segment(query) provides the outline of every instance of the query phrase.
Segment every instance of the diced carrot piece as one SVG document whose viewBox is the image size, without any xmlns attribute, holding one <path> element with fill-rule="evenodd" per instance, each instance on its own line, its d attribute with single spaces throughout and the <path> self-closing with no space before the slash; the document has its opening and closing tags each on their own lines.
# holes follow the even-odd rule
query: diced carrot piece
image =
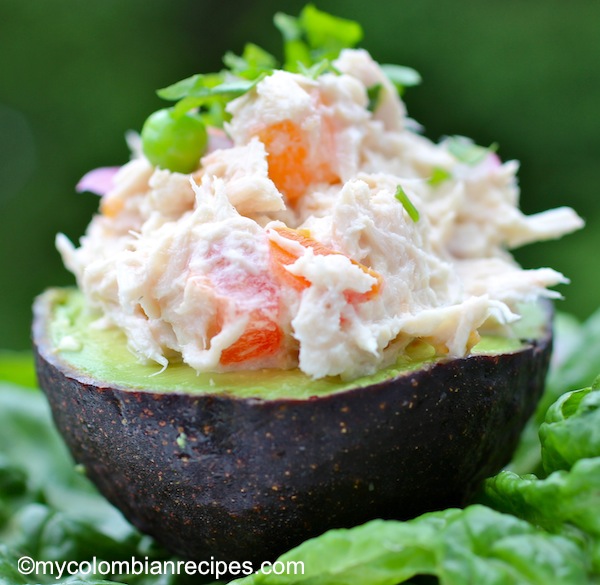
<svg viewBox="0 0 600 585">
<path fill-rule="evenodd" d="M 270 239 L 270 265 L 271 271 L 277 280 L 293 288 L 299 292 L 310 286 L 310 282 L 302 276 L 293 274 L 284 267 L 292 264 L 297 260 L 299 256 L 282 247 L 274 241 Z M 310 239 L 308 230 L 301 230 L 306 233 L 303 237 L 300 230 L 295 230 L 288 228 L 276 228 L 277 233 L 288 239 L 298 241 L 306 248 L 306 242 Z"/>
<path fill-rule="evenodd" d="M 285 120 L 266 127 L 258 135 L 267 152 L 267 156 L 269 177 L 292 204 L 300 198 L 311 184 L 323 182 L 331 184 L 339 182 L 340 178 L 331 168 L 328 162 L 322 160 L 316 163 L 309 161 L 307 140 L 303 132 L 296 124 L 289 120 Z"/>
<path fill-rule="evenodd" d="M 274 355 L 280 350 L 283 339 L 283 332 L 276 323 L 264 316 L 260 310 L 256 310 L 250 315 L 250 319 L 246 329 L 239 339 L 221 353 L 220 361 L 222 365 L 226 365 L 238 364 L 256 359 L 269 357 Z"/>
<path fill-rule="evenodd" d="M 208 284 L 216 293 L 218 301 L 213 330 L 210 337 L 217 335 L 223 328 L 227 320 L 231 318 L 229 314 L 231 310 L 248 313 L 248 318 L 245 329 L 237 340 L 221 352 L 220 363 L 225 366 L 236 365 L 276 356 L 282 348 L 284 335 L 277 322 L 277 317 L 279 310 L 279 287 L 267 270 L 250 273 L 243 273 L 238 269 L 232 269 L 232 263 L 227 254 L 227 247 L 223 242 L 217 242 L 208 253 L 212 266 L 207 278 Z"/>
<path fill-rule="evenodd" d="M 270 239 L 271 263 L 271 271 L 279 281 L 297 290 L 301 291 L 310 286 L 310 282 L 302 276 L 290 273 L 285 267 L 295 262 L 299 256 L 282 247 L 274 241 Z M 295 229 L 282 227 L 274 229 L 278 234 L 287 239 L 298 242 L 305 248 L 312 248 L 314 254 L 320 255 L 342 254 L 329 248 L 311 237 L 309 230 Z M 383 281 L 382 276 L 377 272 L 353 259 L 349 258 L 352 263 L 374 278 L 376 282 L 367 293 L 358 293 L 350 290 L 345 292 L 348 302 L 363 302 L 374 298 L 380 291 Z"/>
</svg>

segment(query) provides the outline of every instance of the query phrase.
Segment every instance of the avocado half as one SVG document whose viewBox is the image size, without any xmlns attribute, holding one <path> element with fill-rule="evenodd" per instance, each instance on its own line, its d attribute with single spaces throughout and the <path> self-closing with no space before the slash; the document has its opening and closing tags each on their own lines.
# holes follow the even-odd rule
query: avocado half
<svg viewBox="0 0 600 585">
<path fill-rule="evenodd" d="M 50 403 L 56 424 L 75 458 L 98 488 L 136 527 L 179 556 L 199 560 L 212 556 L 224 561 L 271 560 L 292 547 L 331 528 L 353 526 L 374 518 L 406 519 L 431 510 L 464 505 L 485 478 L 496 472 L 509 461 L 523 427 L 542 393 L 551 351 L 551 308 L 541 305 L 531 308 L 516 339 L 485 339 L 470 356 L 459 359 L 434 359 L 425 355 L 409 358 L 374 376 L 347 383 L 336 380 L 314 381 L 298 372 L 254 372 L 198 376 L 183 364 L 175 364 L 159 374 L 156 367 L 136 364 L 118 331 L 94 329 L 79 292 L 66 289 L 50 289 L 35 300 L 33 334 L 39 382 Z"/>
</svg>

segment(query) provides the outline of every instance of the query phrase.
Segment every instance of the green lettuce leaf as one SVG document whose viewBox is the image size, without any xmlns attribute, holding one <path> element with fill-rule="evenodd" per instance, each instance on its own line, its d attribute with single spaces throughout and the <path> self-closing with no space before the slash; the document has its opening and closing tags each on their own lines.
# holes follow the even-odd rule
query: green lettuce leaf
<svg viewBox="0 0 600 585">
<path fill-rule="evenodd" d="M 600 308 L 589 319 L 582 323 L 572 316 L 558 311 L 555 318 L 554 348 L 545 390 L 534 415 L 522 433 L 519 445 L 508 468 L 518 474 L 534 473 L 540 477 L 545 473 L 542 464 L 541 444 L 538 432 L 551 405 L 567 392 L 586 387 L 599 374 L 600 354 Z"/>
<path fill-rule="evenodd" d="M 0 584 L 25 584 L 34 582 L 63 583 L 51 576 L 31 576 L 31 581 L 18 573 L 15 561 L 24 554 L 36 560 L 61 561 L 82 561 L 95 557 L 107 561 L 125 559 L 132 557 L 158 559 L 167 558 L 167 554 L 148 537 L 140 534 L 100 495 L 92 484 L 77 470 L 53 424 L 45 397 L 39 391 L 0 381 L 0 543 Z M 141 585 L 176 585 L 171 577 L 145 576 L 135 582 Z M 108 582 L 91 577 L 79 580 L 68 579 L 68 584 L 85 583 L 89 585 Z M 17 373 L 24 365 L 18 361 L 11 361 Z M 8 363 L 0 359 L 4 370 L 10 369 Z M 32 368 L 32 357 L 29 353 L 29 368 Z"/>
<path fill-rule="evenodd" d="M 600 572 L 600 514 L 596 511 L 600 510 L 600 456 L 592 459 L 583 459 L 574 464 L 570 471 L 556 471 L 543 480 L 532 475 L 520 476 L 509 471 L 505 471 L 486 481 L 486 492 L 492 506 L 507 513 L 519 517 L 550 532 L 569 536 L 577 540 L 587 549 L 595 572 Z"/>
<path fill-rule="evenodd" d="M 543 532 L 526 522 L 475 504 L 463 510 L 453 509 L 427 514 L 408 522 L 374 521 L 352 529 L 330 531 L 320 537 L 306 542 L 279 558 L 281 568 L 300 562 L 304 564 L 304 575 L 258 573 L 234 582 L 238 585 L 353 585 L 357 583 L 373 585 L 392 585 L 425 575 L 437 577 L 441 583 L 448 585 L 483 584 L 581 584 L 587 582 L 586 561 L 583 551 L 572 540 Z"/>
<path fill-rule="evenodd" d="M 26 585 L 28 582 L 24 576 L 19 573 L 17 566 L 18 557 L 4 544 L 0 544 L 0 585 Z"/>
<path fill-rule="evenodd" d="M 0 380 L 13 383 L 28 388 L 37 388 L 37 382 L 31 352 L 25 351 L 0 350 Z"/>
<path fill-rule="evenodd" d="M 546 420 L 541 426 L 539 432 L 542 445 L 542 462 L 546 473 L 561 469 L 568 470 L 577 462 L 582 459 L 592 457 L 600 457 L 600 390 L 588 388 L 568 393 L 551 406 L 547 413 Z"/>
<path fill-rule="evenodd" d="M 541 449 L 543 465 L 548 477 L 541 479 L 532 474 L 520 475 L 507 470 L 486 481 L 485 492 L 490 504 L 496 508 L 524 519 L 551 532 L 565 534 L 579 539 L 590 552 L 589 556 L 595 573 L 600 573 L 600 389 L 596 383 L 594 387 L 572 391 L 564 395 L 549 408 L 545 421 L 540 428 Z"/>
</svg>

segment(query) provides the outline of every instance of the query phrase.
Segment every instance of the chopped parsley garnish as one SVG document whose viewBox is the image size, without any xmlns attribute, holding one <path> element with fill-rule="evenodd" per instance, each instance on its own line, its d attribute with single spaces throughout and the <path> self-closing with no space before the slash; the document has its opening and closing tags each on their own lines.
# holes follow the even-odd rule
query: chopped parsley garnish
<svg viewBox="0 0 600 585">
<path fill-rule="evenodd" d="M 427 181 L 430 186 L 436 186 L 442 183 L 451 178 L 452 174 L 447 170 L 439 167 L 435 167 L 432 172 L 432 174 Z"/>
<path fill-rule="evenodd" d="M 398 185 L 395 195 L 396 199 L 402 204 L 405 210 L 413 222 L 417 222 L 420 216 L 418 211 L 409 198 L 403 189 L 401 185 Z"/>
<path fill-rule="evenodd" d="M 495 152 L 499 146 L 495 143 L 486 148 L 475 144 L 471 139 L 461 136 L 454 136 L 449 138 L 445 142 L 449 152 L 459 161 L 470 166 L 475 166 L 484 160 L 490 153 Z"/>
</svg>

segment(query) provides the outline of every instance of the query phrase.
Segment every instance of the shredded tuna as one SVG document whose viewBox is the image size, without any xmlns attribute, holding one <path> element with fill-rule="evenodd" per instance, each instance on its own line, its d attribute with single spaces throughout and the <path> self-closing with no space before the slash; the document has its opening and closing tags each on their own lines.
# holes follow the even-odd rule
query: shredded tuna
<svg viewBox="0 0 600 585">
<path fill-rule="evenodd" d="M 444 142 L 434 143 L 417 132 L 394 88 L 376 62 L 363 50 L 344 50 L 335 65 L 337 73 L 326 73 L 315 79 L 282 71 L 266 76 L 255 88 L 228 104 L 230 119 L 223 131 L 211 130 L 211 147 L 191 176 L 154 168 L 139 153 L 116 173 L 103 171 L 87 176 L 78 187 L 103 193 L 100 209 L 76 248 L 64 235 L 57 236 L 57 247 L 99 319 L 98 326 L 122 328 L 132 352 L 141 360 L 167 368 L 172 359 L 182 360 L 198 371 L 217 371 L 297 367 L 314 378 L 337 375 L 349 378 L 371 373 L 396 360 L 413 340 L 426 340 L 440 355 L 467 355 L 480 332 L 504 332 L 518 318 L 521 302 L 560 295 L 551 288 L 568 280 L 550 267 L 524 271 L 511 256 L 510 249 L 532 242 L 559 237 L 583 226 L 583 221 L 567 206 L 526 217 L 518 208 L 517 164 L 489 153 L 472 165 L 458 159 Z M 376 109 L 369 111 L 367 89 L 379 83 L 383 89 Z M 411 215 L 396 195 L 399 187 L 419 213 Z"/>
</svg>

